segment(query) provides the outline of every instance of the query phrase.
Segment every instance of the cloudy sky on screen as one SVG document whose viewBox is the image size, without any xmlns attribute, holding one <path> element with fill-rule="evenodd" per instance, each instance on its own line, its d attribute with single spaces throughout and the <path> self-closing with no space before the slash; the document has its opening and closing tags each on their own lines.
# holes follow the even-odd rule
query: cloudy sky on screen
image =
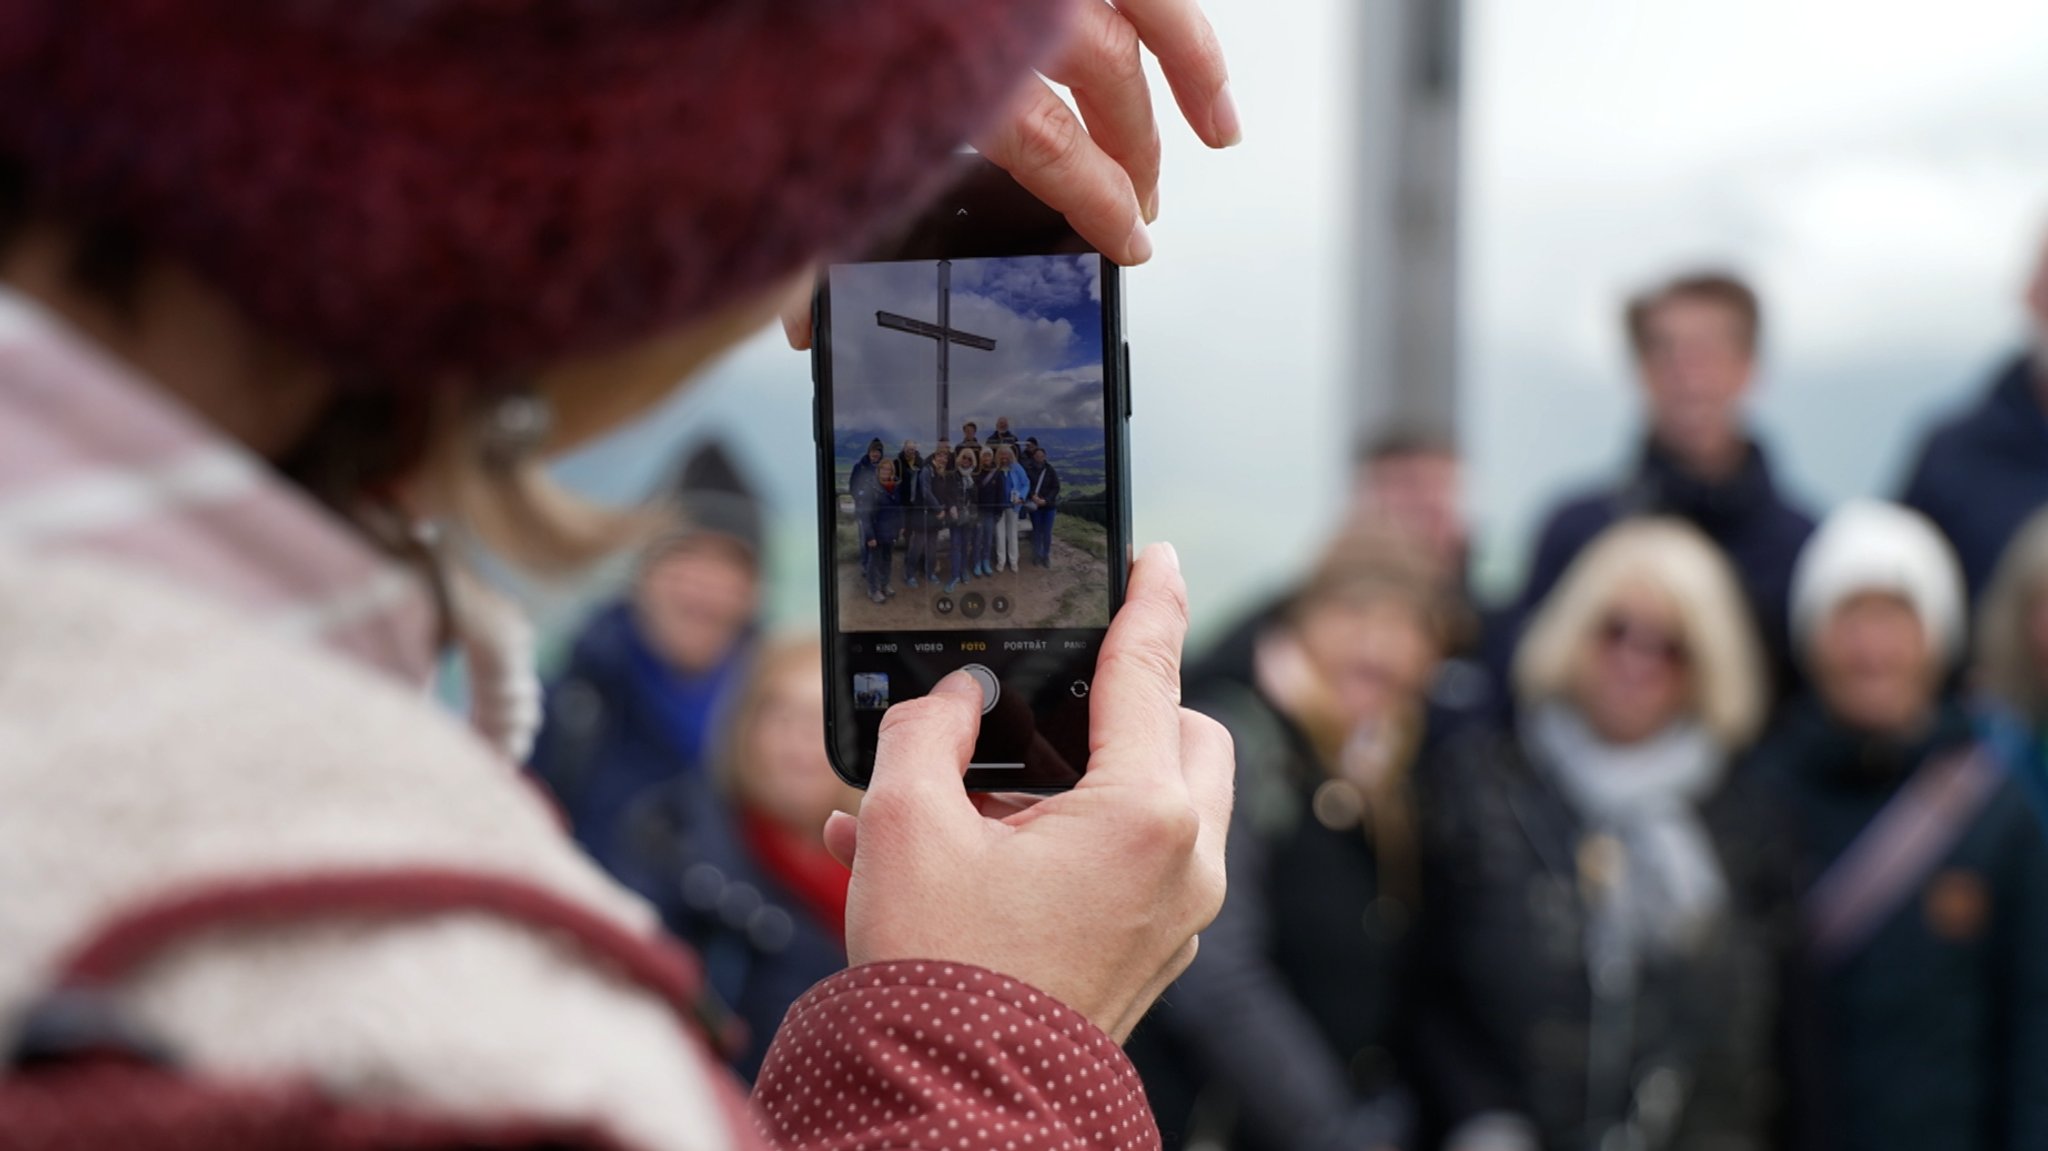
<svg viewBox="0 0 2048 1151">
<path fill-rule="evenodd" d="M 951 411 L 949 434 L 957 441 L 961 423 L 975 419 L 985 436 L 998 416 L 1008 416 L 1020 437 L 1035 429 L 1102 425 L 1102 372 L 1099 257 L 1088 255 L 959 260 L 952 263 L 951 322 L 954 328 L 996 340 L 993 352 L 953 344 L 950 351 Z M 929 451 L 936 431 L 936 343 L 932 339 L 878 326 L 876 312 L 887 311 L 928 322 L 937 321 L 937 265 L 933 261 L 835 266 L 832 270 L 834 422 L 839 431 L 878 435 L 892 445 L 914 437 Z"/>
</svg>

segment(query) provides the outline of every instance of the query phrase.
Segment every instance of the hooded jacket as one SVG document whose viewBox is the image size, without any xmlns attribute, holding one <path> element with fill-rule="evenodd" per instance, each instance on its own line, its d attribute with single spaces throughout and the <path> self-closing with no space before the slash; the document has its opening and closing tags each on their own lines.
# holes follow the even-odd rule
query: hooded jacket
<svg viewBox="0 0 2048 1151">
<path fill-rule="evenodd" d="M 880 459 L 888 457 L 874 455 L 885 450 L 880 438 L 873 438 L 862 455 L 849 470 L 848 483 L 848 492 L 858 496 L 863 476 L 871 477 L 875 472 Z"/>
</svg>

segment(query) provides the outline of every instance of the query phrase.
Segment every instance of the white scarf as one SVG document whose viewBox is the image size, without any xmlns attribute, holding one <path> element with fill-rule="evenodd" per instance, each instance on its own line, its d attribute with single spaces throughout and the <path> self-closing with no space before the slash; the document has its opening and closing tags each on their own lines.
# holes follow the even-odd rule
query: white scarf
<svg viewBox="0 0 2048 1151">
<path fill-rule="evenodd" d="M 1634 954 L 1683 952 L 1696 944 L 1725 908 L 1728 889 L 1714 845 L 1698 817 L 1697 805 L 1711 794 L 1723 779 L 1727 760 L 1706 730 L 1693 721 L 1677 723 L 1651 738 L 1623 747 L 1606 742 L 1572 709 L 1554 702 L 1538 708 L 1525 725 L 1524 739 L 1541 769 L 1548 773 L 1580 816 L 1597 831 L 1615 837 L 1624 851 L 1624 865 L 1613 882 L 1611 906 Z"/>
</svg>

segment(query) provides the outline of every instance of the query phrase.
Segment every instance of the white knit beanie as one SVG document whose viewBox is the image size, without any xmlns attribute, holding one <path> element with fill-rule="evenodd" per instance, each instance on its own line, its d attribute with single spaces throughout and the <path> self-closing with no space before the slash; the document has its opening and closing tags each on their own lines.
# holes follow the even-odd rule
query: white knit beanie
<svg viewBox="0 0 2048 1151">
<path fill-rule="evenodd" d="M 1950 545 L 1931 521 L 1917 512 L 1895 504 L 1872 500 L 1853 500 L 1829 515 L 1800 552 L 1793 574 L 1791 611 L 1794 637 L 1802 650 L 1809 646 L 1818 630 L 1843 602 L 1861 593 L 1882 592 L 1898 595 L 1912 605 L 1936 651 L 1949 663 L 1961 656 L 1966 632 L 1963 575 Z"/>
</svg>

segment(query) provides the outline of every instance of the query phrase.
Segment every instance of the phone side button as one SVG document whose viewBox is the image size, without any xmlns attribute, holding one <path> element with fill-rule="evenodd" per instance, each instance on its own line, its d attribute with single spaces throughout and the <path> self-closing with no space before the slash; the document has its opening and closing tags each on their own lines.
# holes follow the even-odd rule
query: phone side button
<svg viewBox="0 0 2048 1151">
<path fill-rule="evenodd" d="M 1130 419 L 1133 415 L 1132 382 L 1130 356 L 1130 346 L 1127 340 L 1122 343 L 1121 349 L 1122 369 L 1121 373 L 1125 392 L 1126 404 L 1126 419 Z"/>
<path fill-rule="evenodd" d="M 823 442 L 820 407 L 818 396 L 814 393 L 811 404 L 812 412 L 812 429 L 814 444 L 819 444 Z"/>
</svg>

